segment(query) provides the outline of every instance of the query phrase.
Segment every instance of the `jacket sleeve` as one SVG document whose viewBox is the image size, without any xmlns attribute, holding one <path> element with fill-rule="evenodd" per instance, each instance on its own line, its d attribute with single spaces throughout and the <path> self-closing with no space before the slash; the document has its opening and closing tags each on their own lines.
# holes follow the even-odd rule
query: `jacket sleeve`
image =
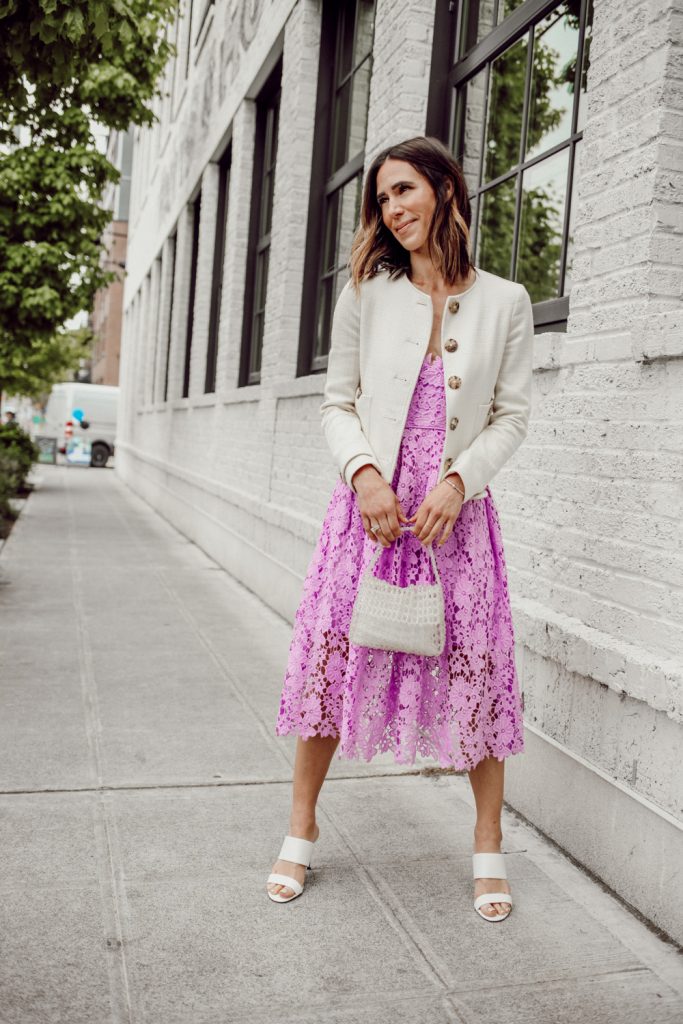
<svg viewBox="0 0 683 1024">
<path fill-rule="evenodd" d="M 532 303 L 526 288 L 520 284 L 518 296 L 513 308 L 508 335 L 494 392 L 494 400 L 489 422 L 473 441 L 452 463 L 447 474 L 459 473 L 463 482 L 466 501 L 472 494 L 482 491 L 508 460 L 526 437 L 531 406 L 534 331 Z"/>
<path fill-rule="evenodd" d="M 351 481 L 354 473 L 365 464 L 372 464 L 381 473 L 380 464 L 361 427 L 361 423 L 355 408 L 355 399 L 360 380 L 360 299 L 349 280 L 341 291 L 334 310 L 323 401 L 320 407 L 323 430 L 328 445 L 345 483 L 355 491 Z"/>
</svg>

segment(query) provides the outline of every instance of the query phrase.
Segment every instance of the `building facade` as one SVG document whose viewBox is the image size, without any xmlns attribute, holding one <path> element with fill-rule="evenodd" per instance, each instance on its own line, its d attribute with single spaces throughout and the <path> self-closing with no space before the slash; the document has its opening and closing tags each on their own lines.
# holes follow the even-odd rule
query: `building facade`
<svg viewBox="0 0 683 1024">
<path fill-rule="evenodd" d="M 470 187 L 474 265 L 525 284 L 533 300 L 536 338 L 533 405 L 528 438 L 492 483 L 505 541 L 525 715 L 526 752 L 506 765 L 506 800 L 657 925 L 683 940 L 683 922 L 672 897 L 675 866 L 682 858 L 683 594 L 680 386 L 683 379 L 683 179 L 680 5 L 675 0 L 459 2 L 439 0 L 193 0 L 172 30 L 177 46 L 154 128 L 136 133 L 128 248 L 118 472 L 131 488 L 290 621 L 337 473 L 322 436 L 319 414 L 334 303 L 345 281 L 364 171 L 381 147 L 423 133 L 443 139 L 461 164 Z M 274 712 L 281 680 L 273 680 Z"/>
</svg>

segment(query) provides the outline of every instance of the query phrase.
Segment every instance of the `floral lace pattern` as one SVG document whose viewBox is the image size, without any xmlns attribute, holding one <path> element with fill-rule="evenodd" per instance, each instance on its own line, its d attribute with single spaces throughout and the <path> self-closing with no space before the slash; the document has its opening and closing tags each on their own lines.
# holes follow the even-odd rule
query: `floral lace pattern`
<svg viewBox="0 0 683 1024">
<path fill-rule="evenodd" d="M 485 498 L 465 502 L 446 544 L 434 548 L 445 597 L 446 645 L 440 656 L 426 656 L 359 647 L 348 642 L 348 628 L 360 578 L 375 549 L 364 531 L 355 493 L 340 480 L 334 488 L 309 567 L 296 615 L 275 731 L 277 735 L 340 736 L 337 758 L 371 760 L 376 753 L 391 751 L 397 764 L 414 764 L 416 755 L 437 760 L 440 766 L 470 771 L 481 760 L 492 755 L 500 760 L 524 749 L 521 703 L 514 659 L 514 637 L 500 524 L 490 490 Z M 437 480 L 445 435 L 445 398 L 441 358 L 424 360 L 409 409 L 392 485 L 406 515 L 411 516 Z M 428 551 L 407 531 L 379 556 L 374 575 L 399 585 L 434 581 Z"/>
</svg>

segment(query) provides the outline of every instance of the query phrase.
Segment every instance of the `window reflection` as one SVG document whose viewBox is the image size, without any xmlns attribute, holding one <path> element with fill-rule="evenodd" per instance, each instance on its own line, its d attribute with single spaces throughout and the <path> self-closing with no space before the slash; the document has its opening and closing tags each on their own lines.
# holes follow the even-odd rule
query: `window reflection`
<svg viewBox="0 0 683 1024">
<path fill-rule="evenodd" d="M 462 87 L 457 108 L 457 116 L 464 122 L 456 126 L 455 137 L 462 142 L 454 156 L 460 163 L 467 182 L 479 183 L 486 101 L 486 68 L 477 75 L 472 78 Z"/>
<path fill-rule="evenodd" d="M 490 73 L 485 150 L 485 181 L 493 180 L 518 163 L 521 133 L 528 37 L 524 36 L 514 44 L 493 62 Z"/>
<path fill-rule="evenodd" d="M 366 135 L 371 65 L 371 54 L 374 20 L 374 1 L 360 0 L 354 8 L 353 4 L 343 6 L 339 12 L 340 23 L 338 39 L 337 66 L 333 112 L 331 171 L 335 171 L 356 153 L 364 148 Z"/>
<path fill-rule="evenodd" d="M 523 0 L 497 0 L 496 25 L 500 24 L 502 22 L 525 1 Z"/>
<path fill-rule="evenodd" d="M 360 218 L 360 207 L 362 195 L 362 178 L 360 172 L 329 197 L 325 219 L 325 231 L 323 251 L 323 278 L 321 282 L 321 296 L 315 348 L 315 355 L 321 355 L 326 351 L 327 339 L 332 312 L 337 298 L 348 278 L 347 261 L 356 228 Z"/>
<path fill-rule="evenodd" d="M 560 274 L 569 148 L 565 148 L 550 158 L 535 165 L 524 172 L 522 182 L 522 202 L 520 222 L 518 255 L 515 279 L 524 282 L 534 303 L 561 295 Z"/>
<path fill-rule="evenodd" d="M 527 158 L 533 157 L 569 137 L 571 131 L 576 65 L 579 39 L 578 20 L 569 16 L 566 9 L 568 5 L 564 4 L 552 12 L 537 25 L 534 34 L 534 46 L 529 105 L 529 114 L 527 138 Z"/>
<path fill-rule="evenodd" d="M 479 218 L 477 234 L 478 240 L 478 254 L 477 265 L 490 272 L 506 278 L 510 278 L 510 263 L 514 234 L 515 212 L 515 178 L 511 178 L 481 194 L 479 201 Z"/>
<path fill-rule="evenodd" d="M 492 0 L 488 3 L 462 3 L 456 49 L 461 56 L 471 51 L 470 62 L 479 69 L 472 77 L 457 82 L 452 148 L 472 192 L 474 257 L 477 264 L 491 272 L 523 282 L 536 303 L 565 295 L 570 288 L 573 253 L 574 201 L 577 187 L 572 175 L 584 121 L 593 14 L 592 0 L 565 0 L 536 21 L 510 26 L 509 46 L 497 53 L 504 41 L 496 38 L 495 50 L 488 36 L 522 5 L 521 0 Z M 581 13 L 586 19 L 582 38 Z M 579 58 L 582 72 L 576 76 Z M 529 62 L 529 44 L 534 48 Z"/>
</svg>

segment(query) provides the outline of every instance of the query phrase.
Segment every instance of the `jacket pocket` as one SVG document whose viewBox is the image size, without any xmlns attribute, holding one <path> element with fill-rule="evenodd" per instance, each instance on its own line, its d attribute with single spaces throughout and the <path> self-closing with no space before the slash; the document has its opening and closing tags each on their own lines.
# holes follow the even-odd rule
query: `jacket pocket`
<svg viewBox="0 0 683 1024">
<path fill-rule="evenodd" d="M 362 392 L 356 394 L 355 405 L 356 411 L 361 423 L 361 427 L 365 436 L 369 439 L 372 397 Z"/>
<path fill-rule="evenodd" d="M 477 429 L 477 433 L 481 432 L 488 424 L 491 411 L 494 400 L 493 398 L 487 403 L 482 403 L 478 405 L 478 409 L 477 420 L 478 424 Z"/>
</svg>

